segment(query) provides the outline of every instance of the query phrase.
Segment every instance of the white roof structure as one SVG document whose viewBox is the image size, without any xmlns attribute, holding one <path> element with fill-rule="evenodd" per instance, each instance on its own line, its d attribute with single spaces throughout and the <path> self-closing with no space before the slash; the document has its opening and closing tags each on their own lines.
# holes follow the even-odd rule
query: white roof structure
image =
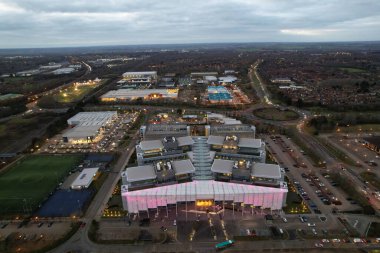
<svg viewBox="0 0 380 253">
<path fill-rule="evenodd" d="M 75 69 L 70 67 L 65 67 L 67 68 L 60 68 L 53 71 L 52 72 L 53 74 L 58 75 L 63 74 L 67 74 L 71 73 L 75 71 Z"/>
<path fill-rule="evenodd" d="M 157 75 L 157 71 L 136 71 L 134 72 L 127 72 L 123 73 L 123 76 L 155 76 Z"/>
<path fill-rule="evenodd" d="M 218 159 L 214 159 L 214 161 L 211 168 L 211 171 L 215 173 L 230 174 L 232 173 L 233 165 L 234 165 L 234 161 L 230 160 Z"/>
<path fill-rule="evenodd" d="M 101 96 L 101 99 L 114 99 L 127 100 L 131 99 L 144 98 L 149 96 L 153 96 L 154 94 L 158 94 L 164 98 L 177 98 L 178 96 L 178 89 L 173 88 L 175 89 L 123 89 L 113 90 L 109 91 Z"/>
<path fill-rule="evenodd" d="M 227 125 L 232 125 L 241 124 L 243 123 L 239 120 L 227 118 L 224 119 L 224 124 Z"/>
<path fill-rule="evenodd" d="M 223 136 L 215 136 L 211 135 L 208 137 L 207 144 L 212 145 L 223 145 L 224 143 L 225 137 Z"/>
<path fill-rule="evenodd" d="M 189 136 L 185 136 L 183 137 L 177 137 L 178 145 L 180 147 L 189 145 L 193 145 L 194 144 L 194 140 Z"/>
<path fill-rule="evenodd" d="M 78 176 L 73 182 L 71 185 L 72 190 L 73 189 L 77 189 L 88 188 L 92 182 L 95 176 L 99 169 L 98 167 L 96 168 L 87 168 L 83 169 L 81 173 Z"/>
<path fill-rule="evenodd" d="M 220 77 L 218 78 L 220 83 L 231 83 L 236 81 L 238 79 L 234 76 L 222 76 L 224 77 Z"/>
<path fill-rule="evenodd" d="M 79 113 L 67 120 L 68 125 L 96 125 L 103 126 L 115 117 L 117 116 L 117 112 L 115 111 L 97 111 L 93 112 L 81 112 Z"/>
<path fill-rule="evenodd" d="M 257 177 L 268 178 L 277 179 L 281 179 L 282 177 L 281 173 L 281 169 L 279 165 L 275 164 L 255 163 L 252 166 L 251 176 Z"/>
<path fill-rule="evenodd" d="M 79 139 L 96 136 L 101 126 L 97 125 L 93 126 L 85 126 L 79 125 L 77 126 L 69 129 L 61 135 L 64 137 L 68 138 L 72 138 Z"/>
<path fill-rule="evenodd" d="M 261 139 L 245 138 L 240 138 L 238 143 L 238 147 L 245 148 L 253 148 L 257 149 L 261 148 L 262 144 L 262 143 Z"/>
<path fill-rule="evenodd" d="M 281 209 L 285 200 L 287 192 L 287 188 L 279 188 L 265 187 L 253 185 L 231 183 L 208 180 L 201 180 L 191 182 L 152 188 L 134 191 L 130 191 L 126 188 L 122 186 L 122 196 L 124 208 L 130 213 L 136 213 L 140 211 L 146 211 L 150 208 L 156 208 L 160 206 L 165 206 L 169 204 L 175 204 L 178 202 L 202 200 L 212 199 L 216 201 L 230 201 L 244 203 L 248 205 L 260 206 L 264 208 L 270 208 L 273 210 L 277 210 Z"/>
<path fill-rule="evenodd" d="M 161 141 L 162 140 L 149 140 L 147 141 L 141 141 L 139 145 L 141 149 L 142 150 L 144 151 L 158 149 L 163 149 L 164 147 Z"/>
<path fill-rule="evenodd" d="M 207 117 L 209 120 L 214 119 L 216 119 L 220 121 L 225 125 L 238 125 L 242 124 L 242 122 L 233 118 L 228 117 L 222 114 L 213 113 L 209 113 L 208 112 Z"/>
<path fill-rule="evenodd" d="M 194 173 L 195 171 L 195 169 L 192 163 L 189 159 L 185 159 L 187 160 L 176 160 L 171 162 L 172 165 L 175 171 L 175 175 L 179 175 L 186 174 Z"/>
<path fill-rule="evenodd" d="M 151 165 L 146 165 L 144 166 L 130 167 L 126 169 L 125 173 L 127 181 L 128 182 L 135 182 L 145 180 L 156 179 L 157 177 L 155 173 L 154 167 Z"/>
<path fill-rule="evenodd" d="M 217 81 L 218 80 L 216 76 L 208 75 L 203 77 L 205 78 L 204 79 L 208 81 Z"/>
</svg>

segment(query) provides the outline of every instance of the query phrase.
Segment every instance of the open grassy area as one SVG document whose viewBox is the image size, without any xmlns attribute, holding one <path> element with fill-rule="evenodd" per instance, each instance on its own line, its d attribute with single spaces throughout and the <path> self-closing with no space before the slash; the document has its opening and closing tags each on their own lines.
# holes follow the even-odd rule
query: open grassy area
<svg viewBox="0 0 380 253">
<path fill-rule="evenodd" d="M 68 173 L 72 169 L 84 158 L 80 155 L 31 155 L 18 162 L 6 171 L 0 174 L 0 214 L 18 214 L 28 212 L 35 210 L 42 201 L 55 189 L 57 185 Z"/>
<path fill-rule="evenodd" d="M 0 101 L 8 100 L 10 99 L 17 98 L 24 95 L 20 94 L 17 94 L 9 93 L 8 94 L 0 95 Z"/>
<path fill-rule="evenodd" d="M 73 85 L 63 91 L 58 93 L 54 95 L 54 100 L 60 103 L 70 103 L 75 102 L 79 100 L 85 95 L 93 89 L 97 87 L 98 86 L 82 86 L 76 87 Z"/>
<path fill-rule="evenodd" d="M 363 73 L 367 72 L 366 70 L 359 68 L 358 68 L 342 67 L 338 69 L 340 69 L 340 70 L 350 73 Z"/>
<path fill-rule="evenodd" d="M 339 132 L 342 133 L 365 133 L 380 132 L 380 124 L 362 124 L 360 125 L 355 125 L 347 127 L 339 127 Z"/>
<path fill-rule="evenodd" d="M 295 120 L 299 118 L 299 115 L 294 111 L 286 109 L 282 110 L 277 108 L 260 108 L 262 109 L 257 109 L 253 111 L 253 114 L 258 117 L 264 119 L 269 120 L 282 121 Z"/>
<path fill-rule="evenodd" d="M 5 153 L 10 152 L 18 152 L 25 148 L 28 143 L 30 143 L 34 136 L 38 136 L 43 129 L 55 119 L 55 116 L 50 114 L 37 114 L 33 115 L 19 116 L 0 123 L 0 141 L 3 145 L 0 146 L 0 151 Z"/>
</svg>

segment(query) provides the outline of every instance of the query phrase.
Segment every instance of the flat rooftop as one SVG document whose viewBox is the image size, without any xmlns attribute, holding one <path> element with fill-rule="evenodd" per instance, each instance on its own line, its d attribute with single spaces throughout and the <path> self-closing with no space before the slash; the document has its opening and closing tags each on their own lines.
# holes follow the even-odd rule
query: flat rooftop
<svg viewBox="0 0 380 253">
<path fill-rule="evenodd" d="M 251 176 L 256 177 L 268 178 L 277 179 L 281 179 L 282 177 L 281 173 L 281 169 L 279 165 L 275 164 L 258 163 L 254 163 L 252 166 Z"/>
<path fill-rule="evenodd" d="M 257 149 L 261 148 L 262 144 L 262 143 L 261 139 L 245 138 L 240 138 L 238 143 L 238 147 L 245 148 L 253 148 Z"/>
<path fill-rule="evenodd" d="M 84 187 L 88 187 L 91 183 L 92 182 L 94 177 L 98 171 L 99 170 L 98 166 L 97 168 L 86 168 L 82 170 L 82 171 L 73 182 L 71 185 L 72 188 Z"/>
<path fill-rule="evenodd" d="M 64 137 L 71 138 L 84 138 L 88 137 L 95 136 L 97 135 L 99 130 L 101 126 L 97 125 L 91 126 L 85 126 L 79 125 L 69 129 L 61 135 Z"/>
<path fill-rule="evenodd" d="M 215 136 L 211 135 L 208 137 L 207 144 L 212 145 L 222 145 L 224 144 L 225 136 Z"/>
<path fill-rule="evenodd" d="M 175 171 L 175 175 L 179 175 L 186 174 L 194 173 L 195 172 L 195 168 L 192 163 L 189 159 L 185 159 L 187 160 L 176 160 L 171 162 L 172 165 Z"/>
<path fill-rule="evenodd" d="M 234 165 L 234 161 L 230 160 L 218 159 L 214 159 L 214 161 L 211 167 L 211 171 L 215 173 L 230 174 L 232 173 L 232 170 Z"/>
<path fill-rule="evenodd" d="M 157 75 L 157 71 L 133 71 L 135 72 L 131 71 L 133 72 L 127 72 L 123 73 L 123 76 L 132 75 Z"/>
<path fill-rule="evenodd" d="M 101 98 L 113 98 L 126 99 L 143 98 L 148 96 L 152 96 L 156 94 L 162 95 L 163 97 L 170 98 L 177 98 L 178 94 L 178 89 L 174 88 L 172 89 L 123 89 L 113 90 L 109 91 L 101 96 Z"/>
<path fill-rule="evenodd" d="M 125 173 L 128 182 L 136 182 L 146 180 L 156 179 L 157 178 L 153 165 L 146 165 L 142 166 L 132 167 L 127 168 Z"/>
<path fill-rule="evenodd" d="M 142 150 L 144 151 L 158 149 L 163 149 L 164 147 L 164 146 L 161 140 L 148 140 L 146 141 L 141 141 L 139 145 L 141 149 Z"/>
<path fill-rule="evenodd" d="M 109 121 L 111 119 L 116 116 L 117 116 L 117 112 L 115 111 L 99 111 L 97 112 L 81 112 L 77 114 L 69 119 L 67 121 L 69 125 L 103 125 Z"/>
<path fill-rule="evenodd" d="M 185 136 L 183 137 L 177 137 L 178 146 L 180 147 L 189 145 L 193 145 L 194 143 L 193 139 L 189 136 Z"/>
</svg>

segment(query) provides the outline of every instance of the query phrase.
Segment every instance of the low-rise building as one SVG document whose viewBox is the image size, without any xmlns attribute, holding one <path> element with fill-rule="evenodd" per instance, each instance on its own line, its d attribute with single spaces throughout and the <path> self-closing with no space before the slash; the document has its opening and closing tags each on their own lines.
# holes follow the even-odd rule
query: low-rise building
<svg viewBox="0 0 380 253">
<path fill-rule="evenodd" d="M 279 186 L 284 180 L 284 176 L 285 172 L 280 166 L 276 164 L 254 163 L 252 166 L 252 170 L 251 175 L 253 183 L 259 185 Z"/>
<path fill-rule="evenodd" d="M 109 91 L 101 96 L 100 99 L 103 102 L 114 102 L 121 101 L 119 102 L 139 99 L 149 100 L 162 99 L 177 99 L 178 95 L 178 89 L 120 89 L 116 90 L 113 90 Z"/>
<path fill-rule="evenodd" d="M 374 151 L 379 154 L 380 154 L 380 136 L 374 136 L 370 137 L 366 137 L 362 139 L 364 139 L 364 143 L 367 148 Z"/>
<path fill-rule="evenodd" d="M 98 172 L 99 168 L 98 167 L 96 168 L 86 168 L 81 171 L 81 172 L 75 179 L 72 183 L 71 186 L 72 189 L 82 189 L 87 188 L 89 187 L 96 176 Z"/>
</svg>

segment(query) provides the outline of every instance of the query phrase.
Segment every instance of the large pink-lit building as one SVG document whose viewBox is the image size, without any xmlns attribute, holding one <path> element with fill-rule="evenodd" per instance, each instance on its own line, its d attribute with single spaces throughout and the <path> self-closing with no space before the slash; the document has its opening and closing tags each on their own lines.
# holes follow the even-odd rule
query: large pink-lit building
<svg viewBox="0 0 380 253">
<path fill-rule="evenodd" d="M 285 205 L 286 197 L 288 190 L 286 184 L 279 188 L 267 187 L 253 185 L 207 180 L 199 180 L 190 182 L 164 186 L 132 191 L 128 191 L 124 184 L 122 190 L 122 196 L 124 208 L 130 213 L 137 213 L 141 211 L 148 211 L 148 209 L 155 209 L 159 207 L 165 207 L 168 205 L 177 205 L 177 203 L 193 204 L 197 205 L 197 202 L 205 202 L 209 201 L 215 203 L 219 203 L 222 205 L 229 203 L 241 204 L 245 205 L 271 209 L 272 210 L 280 210 Z"/>
</svg>

